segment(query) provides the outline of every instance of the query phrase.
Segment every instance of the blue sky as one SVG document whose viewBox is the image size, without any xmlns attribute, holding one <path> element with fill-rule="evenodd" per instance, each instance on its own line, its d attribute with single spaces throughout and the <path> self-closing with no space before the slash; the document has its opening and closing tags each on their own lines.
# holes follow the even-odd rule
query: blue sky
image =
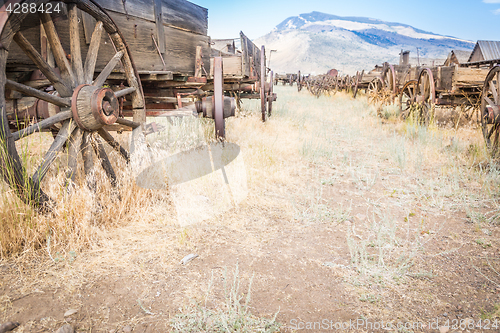
<svg viewBox="0 0 500 333">
<path fill-rule="evenodd" d="M 465 39 L 473 41 L 479 40 L 500 40 L 500 0 L 384 0 L 380 1 L 370 0 L 255 0 L 248 1 L 233 0 L 189 0 L 192 2 L 208 9 L 209 17 L 209 35 L 213 38 L 237 38 L 241 29 L 251 40 L 263 36 L 288 17 L 310 12 L 317 11 L 340 16 L 355 16 L 368 17 L 393 22 L 408 24 L 416 28 L 431 32 Z"/>
</svg>

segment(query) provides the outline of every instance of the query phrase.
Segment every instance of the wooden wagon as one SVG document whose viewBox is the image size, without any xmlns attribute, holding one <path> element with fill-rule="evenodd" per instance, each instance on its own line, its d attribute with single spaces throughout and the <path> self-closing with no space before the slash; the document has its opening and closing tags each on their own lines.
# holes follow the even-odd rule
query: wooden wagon
<svg viewBox="0 0 500 333">
<path fill-rule="evenodd" d="M 286 84 L 292 85 L 298 81 L 298 74 L 294 73 L 279 74 L 277 73 L 274 78 L 274 83 L 276 86 L 279 82 L 280 83 L 283 85 L 288 85 Z"/>
<path fill-rule="evenodd" d="M 230 39 L 220 40 L 214 40 L 212 47 L 211 70 L 210 75 L 215 75 L 216 66 L 214 66 L 215 58 L 221 57 L 222 61 L 224 85 L 224 91 L 229 95 L 235 97 L 238 104 L 242 98 L 255 99 L 261 99 L 262 120 L 264 121 L 272 114 L 272 104 L 276 99 L 276 94 L 273 93 L 273 73 L 270 69 L 266 67 L 266 57 L 264 45 L 260 49 L 242 32 L 240 32 L 240 49 L 236 48 L 234 40 Z M 204 89 L 211 89 L 210 83 Z"/>
<path fill-rule="evenodd" d="M 433 115 L 432 111 L 435 106 L 459 106 L 466 110 L 473 111 L 466 114 L 467 117 L 471 117 L 475 109 L 479 107 L 483 88 L 486 77 L 490 69 L 489 67 L 483 67 L 475 68 L 469 65 L 465 64 L 463 68 L 459 65 L 447 66 L 423 67 L 425 68 L 414 67 L 409 72 L 399 94 L 402 116 L 405 117 L 413 110 L 417 109 L 422 120 L 426 123 L 431 119 Z"/>
<path fill-rule="evenodd" d="M 155 128 L 145 124 L 147 116 L 170 116 L 191 115 L 214 118 L 217 137 L 224 138 L 224 118 L 234 115 L 234 101 L 222 93 L 228 89 L 223 82 L 231 74 L 222 75 L 222 57 L 212 57 L 210 39 L 207 35 L 208 13 L 206 9 L 184 0 L 145 0 L 135 1 L 113 0 L 0 0 L 0 107 L 1 111 L 0 142 L 0 170 L 3 177 L 25 202 L 44 208 L 52 207 L 52 201 L 43 189 L 47 184 L 43 180 L 60 151 L 67 150 L 67 164 L 65 168 L 65 186 L 70 187 L 82 162 L 85 176 L 91 176 L 95 162 L 99 161 L 113 186 L 117 183 L 115 172 L 106 152 L 106 142 L 128 162 L 129 154 L 114 137 L 113 132 L 141 128 L 145 133 Z M 21 158 L 16 141 L 41 131 L 53 132 L 54 140 L 32 175 L 26 162 Z M 243 52 L 242 71 L 250 80 L 266 76 L 257 74 L 255 61 L 261 61 L 258 52 Z M 263 88 L 259 97 L 265 102 Z M 240 78 L 237 83 L 247 82 Z M 227 65 L 228 74 L 232 66 Z"/>
<path fill-rule="evenodd" d="M 463 116 L 472 120 L 475 113 L 482 128 L 484 139 L 494 156 L 498 156 L 500 148 L 500 42 L 493 42 L 479 41 L 467 62 L 432 67 L 418 66 L 411 66 L 404 64 L 398 66 L 386 64 L 375 69 L 374 73 L 380 73 L 370 81 L 370 89 L 378 98 L 386 92 L 390 94 L 389 102 L 393 102 L 397 95 L 402 117 L 415 116 L 420 123 L 427 124 L 433 118 L 435 107 L 461 107 Z M 485 48 L 484 52 L 477 51 L 482 44 Z M 488 54 L 489 58 L 484 58 L 483 53 Z"/>
</svg>

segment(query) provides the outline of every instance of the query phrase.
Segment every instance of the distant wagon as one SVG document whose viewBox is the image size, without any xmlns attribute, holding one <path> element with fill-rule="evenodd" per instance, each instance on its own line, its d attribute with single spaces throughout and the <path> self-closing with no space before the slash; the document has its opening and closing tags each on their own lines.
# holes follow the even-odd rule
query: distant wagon
<svg viewBox="0 0 500 333">
<path fill-rule="evenodd" d="M 379 74 L 370 81 L 371 95 L 377 97 L 390 95 L 392 100 L 398 97 L 402 116 L 416 115 L 421 123 L 427 123 L 432 119 L 434 106 L 460 106 L 463 110 L 472 110 L 464 116 L 471 118 L 478 108 L 478 119 L 481 124 L 485 141 L 487 145 L 495 156 L 499 154 L 500 143 L 500 41 L 478 41 L 469 56 L 463 52 L 452 51 L 443 65 L 430 67 L 422 66 L 410 66 L 405 64 L 395 65 L 385 64 L 379 68 Z"/>
</svg>

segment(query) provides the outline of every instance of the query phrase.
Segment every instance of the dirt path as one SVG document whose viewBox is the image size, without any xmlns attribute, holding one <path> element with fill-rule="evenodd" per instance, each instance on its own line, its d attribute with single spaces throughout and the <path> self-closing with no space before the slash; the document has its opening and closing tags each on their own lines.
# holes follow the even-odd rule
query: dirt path
<svg viewBox="0 0 500 333">
<path fill-rule="evenodd" d="M 49 256 L 50 247 L 0 261 L 0 320 L 21 322 L 16 332 L 51 332 L 68 322 L 80 332 L 164 332 L 172 329 L 172 319 L 186 332 L 190 323 L 224 321 L 224 314 L 239 310 L 247 324 L 275 316 L 283 331 L 373 331 L 381 325 L 387 327 L 407 324 L 400 332 L 434 331 L 447 324 L 478 325 L 477 330 L 499 331 L 493 325 L 498 312 L 500 284 L 498 241 L 499 231 L 493 216 L 496 212 L 500 172 L 471 151 L 483 145 L 477 131 L 464 129 L 455 132 L 378 119 L 363 97 L 354 101 L 346 96 L 312 98 L 306 90 L 298 94 L 295 88 L 278 87 L 278 98 L 273 119 L 262 125 L 256 112 L 230 120 L 228 124 L 229 141 L 240 145 L 248 184 L 248 195 L 238 206 L 200 222 L 179 226 L 171 196 L 151 190 L 151 205 L 133 215 L 130 222 L 100 231 L 85 250 L 73 251 L 70 247 L 54 248 Z M 233 297 L 247 299 L 250 281 L 251 288 L 248 312 L 238 309 Z M 183 266 L 179 260 L 192 253 L 199 256 Z M 251 109 L 255 106 L 249 102 L 244 108 Z"/>
</svg>

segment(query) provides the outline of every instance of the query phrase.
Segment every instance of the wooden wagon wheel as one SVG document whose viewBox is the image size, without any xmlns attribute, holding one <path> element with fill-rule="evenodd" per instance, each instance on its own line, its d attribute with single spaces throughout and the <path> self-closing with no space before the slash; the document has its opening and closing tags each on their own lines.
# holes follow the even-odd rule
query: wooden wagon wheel
<svg viewBox="0 0 500 333">
<path fill-rule="evenodd" d="M 214 110 L 215 134 L 217 139 L 222 140 L 225 138 L 225 131 L 224 108 L 223 80 L 223 61 L 222 57 L 215 57 L 214 60 L 214 105 Z"/>
<path fill-rule="evenodd" d="M 85 175 L 92 186 L 94 159 L 93 150 L 113 186 L 117 184 L 116 175 L 104 147 L 102 139 L 129 161 L 129 154 L 104 127 L 119 121 L 120 104 L 118 98 L 125 97 L 131 101 L 135 112 L 134 120 L 141 122 L 145 120 L 144 101 L 140 80 L 123 37 L 115 24 L 102 8 L 92 0 L 65 0 L 56 3 L 40 0 L 29 0 L 22 4 L 34 5 L 38 8 L 44 4 L 59 4 L 67 8 L 68 21 L 56 20 L 47 12 L 13 14 L 7 17 L 4 11 L 0 35 L 0 103 L 2 124 L 0 128 L 0 164 L 3 177 L 18 194 L 23 201 L 44 210 L 50 210 L 54 201 L 42 190 L 47 184 L 43 181 L 49 170 L 58 171 L 54 164 L 58 154 L 67 146 L 66 187 L 74 182 L 78 168 L 77 153 L 82 152 Z M 20 157 L 15 142 L 34 133 L 51 130 L 57 133 L 52 144 L 30 177 L 27 163 Z M 6 77 L 9 52 L 17 48 L 21 50 L 27 61 L 32 63 L 24 65 L 28 74 L 33 70 L 39 70 L 47 80 L 45 84 L 32 88 L 33 81 L 11 80 Z M 87 13 L 97 21 L 85 59 L 80 38 L 80 11 Z M 103 69 L 94 80 L 94 75 L 103 32 L 107 33 L 114 48 L 114 54 Z M 34 108 L 49 108 L 49 115 L 44 120 L 30 125 L 33 119 L 25 113 L 15 113 L 15 105 L 35 99 Z M 33 32 L 40 32 L 42 26 L 55 61 L 55 66 L 50 65 L 43 51 L 39 52 L 31 41 Z M 120 61 L 124 71 L 127 86 L 116 91 L 104 86 L 109 75 Z M 11 0 L 4 5 L 3 9 L 19 0 Z M 11 99 L 15 94 L 17 99 Z"/>
<path fill-rule="evenodd" d="M 418 81 L 416 80 L 411 80 L 406 82 L 401 91 L 399 98 L 399 103 L 400 115 L 402 119 L 407 119 L 410 114 L 413 106 L 416 100 L 416 89 Z"/>
<path fill-rule="evenodd" d="M 364 70 L 360 73 L 357 72 L 356 76 L 356 80 L 353 94 L 353 98 L 355 99 L 357 95 L 358 89 L 359 84 L 362 79 L 364 74 Z"/>
<path fill-rule="evenodd" d="M 370 81 L 370 82 L 367 89 L 368 99 L 370 104 L 376 102 L 380 99 L 380 95 L 383 88 L 383 84 L 382 80 L 378 77 L 377 77 Z"/>
<path fill-rule="evenodd" d="M 302 79 L 301 72 L 299 69 L 298 73 L 298 77 L 297 86 L 298 92 L 300 92 L 302 88 Z"/>
<path fill-rule="evenodd" d="M 260 90 L 261 109 L 262 115 L 262 121 L 265 122 L 266 120 L 266 109 L 265 90 L 266 76 L 265 55 L 265 48 L 263 45 L 261 48 L 261 52 L 260 57 L 261 61 Z"/>
<path fill-rule="evenodd" d="M 498 157 L 500 144 L 499 140 L 500 128 L 500 66 L 496 64 L 489 72 L 484 82 L 481 100 L 481 107 L 480 111 L 483 136 L 487 146 L 494 158 Z"/>
<path fill-rule="evenodd" d="M 394 67 L 390 64 L 386 63 L 384 70 L 382 74 L 382 78 L 384 83 L 384 87 L 390 92 L 392 99 L 391 97 L 392 101 L 396 95 L 396 79 Z"/>
<path fill-rule="evenodd" d="M 273 97 L 274 99 L 273 92 L 273 83 L 272 85 L 273 79 L 273 71 L 271 71 L 270 74 L 270 87 L 269 92 L 267 96 L 268 108 L 268 117 L 271 117 L 272 111 Z"/>
<path fill-rule="evenodd" d="M 434 110 L 435 102 L 435 84 L 432 72 L 429 68 L 423 68 L 420 73 L 417 84 L 416 94 L 417 94 L 416 100 L 418 104 L 417 105 L 417 113 L 418 121 L 423 124 L 428 125 L 432 119 Z"/>
</svg>

